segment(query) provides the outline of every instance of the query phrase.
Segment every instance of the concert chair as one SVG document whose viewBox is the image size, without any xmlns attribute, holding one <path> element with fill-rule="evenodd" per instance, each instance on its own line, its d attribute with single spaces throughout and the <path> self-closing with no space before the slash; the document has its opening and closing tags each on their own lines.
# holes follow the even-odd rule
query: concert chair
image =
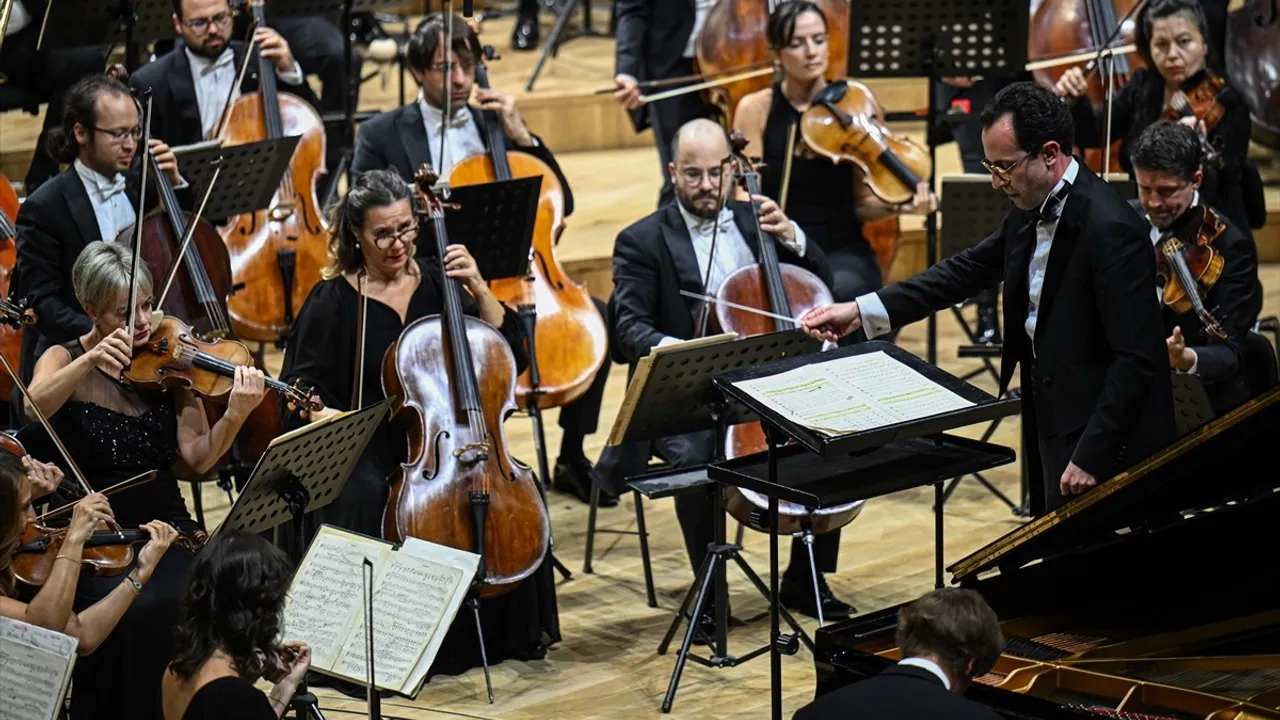
<svg viewBox="0 0 1280 720">
<path fill-rule="evenodd" d="M 652 495 L 643 479 L 628 483 L 633 496 L 637 526 L 635 531 L 605 528 L 598 528 L 596 523 L 600 492 L 600 486 L 593 483 L 590 498 L 583 570 L 584 574 L 594 574 L 592 565 L 596 532 L 638 536 L 648 605 L 654 608 L 658 607 L 654 587 L 647 530 L 645 521 L 643 498 Z M 648 466 L 647 471 L 651 472 L 666 469 L 666 463 L 656 462 Z"/>
</svg>

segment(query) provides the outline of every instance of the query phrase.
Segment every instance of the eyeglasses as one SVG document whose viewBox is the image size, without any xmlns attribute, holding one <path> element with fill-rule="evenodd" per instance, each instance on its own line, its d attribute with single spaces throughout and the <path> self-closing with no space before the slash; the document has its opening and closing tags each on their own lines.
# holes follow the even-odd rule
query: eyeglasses
<svg viewBox="0 0 1280 720">
<path fill-rule="evenodd" d="M 690 185 L 700 185 L 705 177 L 713 183 L 718 185 L 723 175 L 723 167 L 717 167 L 707 170 L 702 170 L 694 168 L 687 168 L 681 171 L 682 176 L 685 182 Z"/>
<path fill-rule="evenodd" d="M 184 25 L 197 34 L 202 34 L 208 31 L 212 25 L 216 25 L 220 27 L 225 27 L 231 24 L 234 16 L 230 13 L 217 13 L 210 18 L 198 18 L 183 22 Z"/>
<path fill-rule="evenodd" d="M 1020 159 L 1007 166 L 1003 167 L 996 165 L 984 157 L 981 161 L 982 166 L 994 176 L 1003 182 L 1008 184 L 1011 175 L 1015 169 L 1034 154 L 1029 151 Z"/>
<path fill-rule="evenodd" d="M 397 241 L 403 242 L 407 244 L 413 242 L 417 235 L 419 228 L 418 223 L 414 223 L 404 226 L 396 230 L 377 232 L 372 237 L 372 241 L 378 249 L 387 249 Z"/>
<path fill-rule="evenodd" d="M 95 126 L 92 128 L 97 132 L 102 133 L 108 137 L 111 142 L 118 143 L 122 143 L 127 139 L 131 139 L 137 141 L 141 139 L 143 135 L 143 131 L 140 125 L 127 129 L 107 129 Z"/>
<path fill-rule="evenodd" d="M 472 61 L 460 61 L 452 64 L 452 67 L 456 70 L 461 70 L 464 75 L 468 75 L 474 71 L 476 63 Z M 446 73 L 446 65 L 443 63 L 437 63 L 431 65 L 427 68 L 429 72 L 440 74 Z"/>
</svg>

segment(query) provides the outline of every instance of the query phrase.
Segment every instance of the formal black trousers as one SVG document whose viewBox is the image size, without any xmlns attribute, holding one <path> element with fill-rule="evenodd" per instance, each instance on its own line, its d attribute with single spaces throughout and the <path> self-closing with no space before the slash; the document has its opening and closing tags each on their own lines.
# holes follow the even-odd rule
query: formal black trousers
<svg viewBox="0 0 1280 720">
<path fill-rule="evenodd" d="M 563 406 L 560 411 L 558 424 L 562 431 L 584 437 L 596 432 L 605 388 L 611 367 L 610 354 L 606 349 L 606 359 L 597 373 L 587 391 L 576 400 Z M 597 298 L 592 298 L 597 309 L 607 321 L 608 315 L 607 304 Z"/>
</svg>

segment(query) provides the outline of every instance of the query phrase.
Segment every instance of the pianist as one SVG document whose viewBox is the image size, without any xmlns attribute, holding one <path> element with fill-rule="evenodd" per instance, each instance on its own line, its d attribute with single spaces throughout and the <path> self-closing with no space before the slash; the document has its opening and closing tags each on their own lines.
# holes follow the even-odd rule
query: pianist
<svg viewBox="0 0 1280 720">
<path fill-rule="evenodd" d="M 971 681 L 989 671 L 999 657 L 1004 641 L 995 612 L 973 589 L 943 588 L 931 592 L 903 608 L 898 614 L 897 641 L 904 659 L 880 674 L 824 695 L 798 711 L 793 720 L 866 720 L 907 718 L 961 720 L 1000 720 L 1001 716 L 985 706 L 961 697 Z"/>
</svg>

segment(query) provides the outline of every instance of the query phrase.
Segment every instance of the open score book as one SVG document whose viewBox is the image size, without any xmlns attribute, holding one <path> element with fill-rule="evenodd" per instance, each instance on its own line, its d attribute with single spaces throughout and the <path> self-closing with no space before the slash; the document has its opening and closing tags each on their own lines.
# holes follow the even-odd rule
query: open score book
<svg viewBox="0 0 1280 720">
<path fill-rule="evenodd" d="M 363 560 L 368 558 L 374 566 L 373 588 L 375 684 L 378 688 L 407 696 L 416 696 L 478 569 L 479 555 L 411 538 L 398 548 L 385 541 L 323 525 L 313 540 L 294 577 L 285 609 L 284 639 L 305 641 L 312 649 L 312 669 L 362 685 L 366 684 Z"/>
<path fill-rule="evenodd" d="M 60 717 L 64 698 L 69 686 L 72 671 L 77 655 L 78 640 L 64 634 L 5 617 L 0 617 L 0 720 L 55 720 Z"/>
</svg>

